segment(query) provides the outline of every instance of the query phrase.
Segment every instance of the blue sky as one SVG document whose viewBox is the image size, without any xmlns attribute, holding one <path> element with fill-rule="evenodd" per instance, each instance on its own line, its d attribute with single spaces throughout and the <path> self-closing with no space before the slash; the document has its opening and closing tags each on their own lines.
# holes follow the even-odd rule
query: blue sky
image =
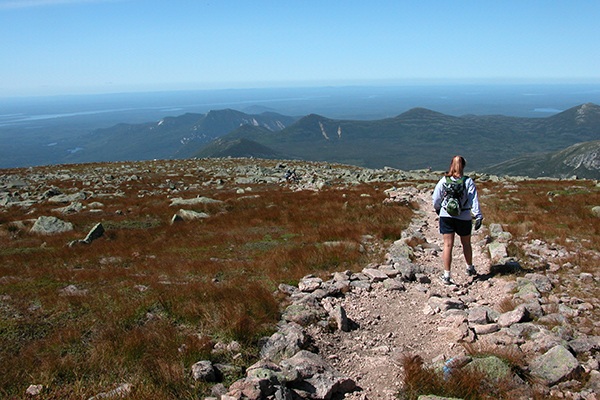
<svg viewBox="0 0 600 400">
<path fill-rule="evenodd" d="M 600 2 L 596 0 L 570 1 L 536 0 L 504 1 L 418 0 L 411 1 L 355 0 L 240 0 L 168 1 L 146 0 L 0 0 L 0 97 L 13 96 L 220 88 L 340 85 L 372 83 L 387 84 L 422 83 L 515 83 L 600 82 Z"/>
</svg>

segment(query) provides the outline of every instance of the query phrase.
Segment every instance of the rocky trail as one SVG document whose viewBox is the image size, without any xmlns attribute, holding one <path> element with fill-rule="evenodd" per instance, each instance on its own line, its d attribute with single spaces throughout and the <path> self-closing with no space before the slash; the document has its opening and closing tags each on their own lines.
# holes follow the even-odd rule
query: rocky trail
<svg viewBox="0 0 600 400">
<path fill-rule="evenodd" d="M 374 284 L 371 292 L 351 293 L 334 301 L 345 309 L 349 320 L 354 321 L 354 327 L 349 332 L 337 331 L 333 333 L 313 332 L 318 347 L 331 364 L 355 381 L 361 390 L 353 393 L 346 398 L 377 399 L 397 398 L 401 380 L 401 368 L 400 361 L 403 354 L 420 355 L 425 361 L 444 360 L 464 353 L 464 349 L 448 338 L 448 332 L 454 328 L 451 323 L 425 308 L 432 293 L 442 296 L 459 297 L 487 307 L 503 298 L 503 282 L 499 282 L 494 278 L 483 280 L 474 279 L 465 274 L 466 267 L 459 240 L 455 242 L 453 254 L 452 277 L 455 285 L 445 286 L 438 277 L 442 274 L 442 238 L 438 230 L 437 216 L 434 211 L 428 193 L 420 193 L 415 199 L 420 205 L 419 216 L 410 227 L 423 235 L 422 251 L 415 251 L 415 263 L 432 274 L 420 277 L 423 283 L 417 281 L 404 284 L 406 290 L 388 290 L 382 283 Z M 473 260 L 479 274 L 484 275 L 489 273 L 490 258 L 483 254 L 482 247 L 474 244 L 483 239 L 484 234 L 473 231 Z"/>
<path fill-rule="evenodd" d="M 478 275 L 468 277 L 460 243 L 456 240 L 453 251 L 452 285 L 442 284 L 442 238 L 438 231 L 437 217 L 430 203 L 430 190 L 406 187 L 388 194 L 397 201 L 418 202 L 420 207 L 409 227 L 402 232 L 402 238 L 389 247 L 384 264 L 369 264 L 360 273 L 336 272 L 326 281 L 311 275 L 303 278 L 297 286 L 280 285 L 279 291 L 290 298 L 277 332 L 265 340 L 260 353 L 261 361 L 248 368 L 246 378 L 234 382 L 225 393 L 213 393 L 222 400 L 245 399 L 399 399 L 403 382 L 403 356 L 420 356 L 427 366 L 478 369 L 492 382 L 506 382 L 510 395 L 506 398 L 563 398 L 596 400 L 600 389 L 600 336 L 594 335 L 600 324 L 589 319 L 586 314 L 600 306 L 598 299 L 586 295 L 599 279 L 588 272 L 576 276 L 582 288 L 581 298 L 568 296 L 565 292 L 571 278 L 565 280 L 555 273 L 561 268 L 566 251 L 539 241 L 524 244 L 533 258 L 549 261 L 550 269 L 542 272 L 525 273 L 517 261 L 507 256 L 507 244 L 513 237 L 499 225 L 484 226 L 472 236 L 473 260 Z M 514 365 L 491 353 L 472 357 L 464 344 L 470 344 L 472 348 L 507 350 L 518 359 L 520 374 L 515 374 Z"/>
</svg>

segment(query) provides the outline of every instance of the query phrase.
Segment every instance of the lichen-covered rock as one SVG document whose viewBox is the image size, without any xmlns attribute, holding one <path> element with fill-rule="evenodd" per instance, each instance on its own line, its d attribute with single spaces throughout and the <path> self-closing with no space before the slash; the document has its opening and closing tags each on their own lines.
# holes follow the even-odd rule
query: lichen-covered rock
<svg viewBox="0 0 600 400">
<path fill-rule="evenodd" d="M 192 372 L 192 376 L 195 381 L 199 381 L 214 382 L 216 381 L 216 373 L 211 361 L 207 360 L 203 360 L 196 363 L 191 368 Z"/>
<path fill-rule="evenodd" d="M 270 337 L 260 351 L 261 358 L 270 360 L 274 362 L 278 362 L 285 358 L 291 357 L 301 350 L 306 346 L 308 339 L 305 331 L 300 325 L 293 323 L 288 323 L 280 326 L 279 330 Z"/>
<path fill-rule="evenodd" d="M 536 377 L 542 380 L 546 385 L 551 386 L 561 381 L 575 377 L 582 369 L 578 360 L 564 347 L 559 345 L 554 347 L 541 356 L 533 360 L 529 366 L 531 374 Z"/>
<path fill-rule="evenodd" d="M 496 356 L 489 356 L 491 357 L 480 358 L 476 358 L 465 367 L 468 369 L 475 369 L 480 371 L 484 373 L 490 379 L 497 382 L 510 377 L 512 374 L 510 366 L 509 366 Z"/>
</svg>

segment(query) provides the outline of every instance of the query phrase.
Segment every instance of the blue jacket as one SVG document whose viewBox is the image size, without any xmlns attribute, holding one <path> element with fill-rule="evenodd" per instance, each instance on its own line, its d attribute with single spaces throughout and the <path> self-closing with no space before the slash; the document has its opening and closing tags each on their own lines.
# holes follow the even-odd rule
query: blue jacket
<svg viewBox="0 0 600 400">
<path fill-rule="evenodd" d="M 471 220 L 474 216 L 476 219 L 483 218 L 480 210 L 477 191 L 474 183 L 472 179 L 467 177 L 465 180 L 466 193 L 461 200 L 462 207 L 463 209 L 460 215 L 453 217 L 448 214 L 445 209 L 445 203 L 443 186 L 447 178 L 444 175 L 438 182 L 434 190 L 432 198 L 435 211 L 440 210 L 439 217 L 450 217 L 465 220 Z M 458 178 L 451 177 L 455 182 Z"/>
</svg>

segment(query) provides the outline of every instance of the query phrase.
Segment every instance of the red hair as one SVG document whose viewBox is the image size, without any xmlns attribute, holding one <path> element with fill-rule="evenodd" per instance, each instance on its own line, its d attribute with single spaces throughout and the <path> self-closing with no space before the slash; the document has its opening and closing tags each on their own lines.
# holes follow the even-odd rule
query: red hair
<svg viewBox="0 0 600 400">
<path fill-rule="evenodd" d="M 456 155 L 458 156 L 453 157 L 448 172 L 446 176 L 459 178 L 463 176 L 464 167 L 466 166 L 466 161 L 462 156 Z"/>
</svg>

